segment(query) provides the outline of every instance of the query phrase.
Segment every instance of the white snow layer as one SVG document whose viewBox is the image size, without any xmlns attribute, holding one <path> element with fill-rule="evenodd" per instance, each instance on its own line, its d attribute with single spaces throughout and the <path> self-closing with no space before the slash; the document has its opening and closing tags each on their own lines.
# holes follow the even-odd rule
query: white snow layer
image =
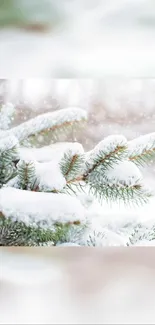
<svg viewBox="0 0 155 325">
<path fill-rule="evenodd" d="M 105 175 L 107 183 L 117 184 L 131 186 L 137 184 L 141 179 L 142 181 L 142 175 L 139 169 L 133 162 L 129 161 L 122 161 L 113 168 L 108 168 L 107 172 L 106 170 L 106 175 Z"/>
<path fill-rule="evenodd" d="M 56 127 L 60 127 L 64 124 L 77 122 L 88 119 L 87 118 L 87 112 L 84 110 L 80 108 L 75 107 L 71 107 L 69 108 L 63 109 L 48 113 L 42 114 L 28 121 L 23 123 L 20 125 L 9 130 L 4 132 L 4 136 L 13 135 L 17 137 L 19 141 L 23 141 L 23 140 L 31 135 L 35 135 L 39 132 L 53 128 L 53 132 L 54 131 Z"/>
<path fill-rule="evenodd" d="M 20 151 L 20 159 L 28 161 L 34 161 L 35 165 L 36 173 L 39 189 L 42 191 L 50 190 L 50 191 L 54 190 L 61 191 L 65 187 L 66 183 L 65 177 L 62 174 L 60 167 L 60 162 L 66 152 L 70 151 L 73 156 L 76 154 L 83 154 L 84 150 L 81 144 L 76 142 L 74 143 L 67 142 L 65 143 L 57 143 L 53 145 L 35 149 L 36 148 L 20 148 L 19 153 Z"/>
<path fill-rule="evenodd" d="M 12 103 L 8 103 L 4 105 L 2 105 L 0 113 L 0 129 L 5 130 L 7 130 L 8 129 L 11 122 L 13 118 L 13 114 L 15 110 L 15 108 L 13 104 Z"/>
<path fill-rule="evenodd" d="M 57 159 L 59 162 L 62 158 L 65 152 L 69 150 L 71 151 L 73 155 L 78 154 L 83 154 L 84 152 L 83 146 L 80 143 L 76 142 L 62 142 L 54 144 L 47 146 L 45 146 L 41 148 L 27 148 L 21 147 L 19 151 L 20 157 L 21 160 L 25 160 L 30 161 L 32 160 L 40 162 L 46 162 L 51 161 L 57 157 Z"/>
<path fill-rule="evenodd" d="M 39 189 L 42 191 L 50 190 L 49 191 L 55 190 L 60 191 L 65 187 L 66 183 L 65 177 L 62 174 L 61 169 L 60 171 L 60 166 L 58 163 L 57 159 L 56 159 L 51 162 L 40 163 L 36 162 L 35 165 L 37 179 L 39 183 Z"/>
<path fill-rule="evenodd" d="M 37 222 L 39 225 L 48 227 L 56 222 L 62 222 L 62 223 L 78 221 L 84 221 L 85 215 L 85 210 L 78 199 L 74 197 L 69 196 L 65 194 L 59 194 L 38 192 L 34 192 L 21 190 L 9 187 L 5 187 L 0 190 L 0 211 L 7 217 L 11 217 L 17 220 L 25 222 L 28 225 L 36 225 Z"/>
<path fill-rule="evenodd" d="M 6 138 L 2 138 L 0 141 L 0 154 L 1 154 L 6 151 L 9 150 L 18 145 L 18 141 L 16 137 L 14 136 L 7 136 Z"/>
<path fill-rule="evenodd" d="M 107 156 L 110 153 L 114 151 L 115 151 L 118 146 L 126 146 L 127 148 L 127 139 L 122 135 L 113 135 L 106 137 L 106 138 L 98 143 L 93 150 L 89 151 L 86 155 L 86 160 L 88 163 L 90 169 L 94 164 L 94 159 L 99 155 L 102 150 L 103 152 L 103 158 Z"/>
<path fill-rule="evenodd" d="M 140 154 L 145 150 L 149 150 L 155 148 L 155 132 L 149 134 L 143 135 L 135 139 L 128 142 L 128 148 L 129 156 L 132 157 L 138 154 Z"/>
</svg>

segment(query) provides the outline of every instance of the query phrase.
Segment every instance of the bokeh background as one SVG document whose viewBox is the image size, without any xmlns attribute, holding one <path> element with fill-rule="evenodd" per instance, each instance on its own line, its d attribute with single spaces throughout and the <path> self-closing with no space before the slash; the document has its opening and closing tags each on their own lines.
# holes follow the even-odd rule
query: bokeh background
<svg viewBox="0 0 155 325">
<path fill-rule="evenodd" d="M 155 0 L 65 0 L 61 1 L 53 0 L 0 0 L 0 65 L 1 77 L 13 78 L 44 77 L 71 78 L 101 78 L 105 76 L 155 77 L 155 64 L 154 60 L 155 52 Z"/>
<path fill-rule="evenodd" d="M 154 248 L 104 248 L 100 249 L 86 248 L 41 248 L 15 248 L 1 248 L 0 253 L 0 257 L 2 262 L 0 277 L 0 323 L 3 324 L 154 324 L 155 312 L 154 306 L 155 296 L 155 282 L 154 278 L 155 266 L 155 253 Z"/>
</svg>

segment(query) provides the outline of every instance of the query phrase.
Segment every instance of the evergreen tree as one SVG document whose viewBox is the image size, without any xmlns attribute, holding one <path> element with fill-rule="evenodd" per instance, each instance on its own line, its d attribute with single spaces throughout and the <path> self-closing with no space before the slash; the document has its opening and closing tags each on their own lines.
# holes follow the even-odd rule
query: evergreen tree
<svg viewBox="0 0 155 325">
<path fill-rule="evenodd" d="M 77 108 L 68 108 L 40 115 L 15 127 L 9 128 L 17 110 L 11 103 L 1 106 L 0 119 L 0 235 L 0 246 L 56 246 L 61 245 L 102 246 L 107 234 L 104 230 L 100 232 L 92 229 L 91 221 L 86 213 L 91 200 L 98 200 L 101 204 L 105 201 L 137 205 L 147 203 L 152 194 L 145 188 L 140 170 L 141 166 L 154 158 L 155 152 L 155 132 L 128 142 L 125 137 L 121 135 L 109 136 L 101 141 L 90 151 L 86 152 L 80 143 L 74 142 L 57 142 L 61 134 L 77 128 L 86 123 L 87 115 L 83 109 Z M 126 245 L 134 244 L 141 237 L 137 234 L 141 228 L 138 224 L 130 228 L 130 237 Z M 154 240 L 154 227 L 150 227 L 143 236 Z M 38 144 L 48 135 L 49 144 L 43 147 Z M 82 202 L 80 193 L 86 193 L 86 199 Z"/>
</svg>

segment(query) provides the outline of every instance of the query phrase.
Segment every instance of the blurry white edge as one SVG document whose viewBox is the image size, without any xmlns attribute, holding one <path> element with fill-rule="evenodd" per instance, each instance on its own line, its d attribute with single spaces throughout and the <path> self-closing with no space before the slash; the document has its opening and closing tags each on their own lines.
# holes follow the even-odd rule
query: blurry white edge
<svg viewBox="0 0 155 325">
<path fill-rule="evenodd" d="M 52 278 L 52 281 L 60 276 L 61 276 L 59 265 L 57 266 L 56 262 L 51 259 L 46 259 L 41 256 L 31 256 L 28 254 L 20 254 L 16 255 L 16 251 L 12 253 L 7 252 L 4 248 L 4 251 L 0 250 L 1 269 L 0 272 L 0 283 L 6 281 L 12 284 L 25 285 L 35 285 L 48 283 Z"/>
</svg>

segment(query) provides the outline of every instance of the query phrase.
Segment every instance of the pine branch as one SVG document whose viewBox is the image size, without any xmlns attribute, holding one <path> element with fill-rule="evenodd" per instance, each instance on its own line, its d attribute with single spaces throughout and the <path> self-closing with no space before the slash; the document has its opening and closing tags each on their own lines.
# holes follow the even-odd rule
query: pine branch
<svg viewBox="0 0 155 325">
<path fill-rule="evenodd" d="M 134 163 L 138 165 L 143 166 L 154 160 L 155 156 L 155 133 L 151 133 L 140 137 L 129 142 L 128 147 L 128 152 L 129 160 L 134 162 Z"/>
<path fill-rule="evenodd" d="M 35 166 L 33 161 L 28 162 L 21 160 L 17 165 L 17 171 L 18 183 L 18 187 L 19 189 L 28 190 L 34 190 L 36 187 L 36 179 L 37 179 L 35 170 Z"/>
<path fill-rule="evenodd" d="M 118 202 L 122 201 L 127 205 L 133 204 L 131 205 L 137 205 L 141 204 L 148 203 L 148 199 L 151 197 L 151 193 L 150 193 L 144 189 L 142 185 L 138 184 L 139 183 L 132 185 L 109 184 L 99 183 L 89 183 L 90 187 L 90 193 L 93 195 L 101 202 L 104 200 L 112 202 Z"/>
<path fill-rule="evenodd" d="M 124 160 L 127 156 L 126 146 L 124 144 L 120 145 L 124 140 L 120 137 L 115 140 L 115 144 L 113 138 L 109 137 L 104 140 L 89 153 L 87 153 L 83 163 L 81 175 L 78 173 L 77 177 L 73 177 L 67 181 L 67 185 L 64 190 L 69 194 L 77 195 L 81 190 L 84 191 L 85 189 L 84 185 L 88 185 L 90 189 L 90 194 L 92 194 L 101 201 L 105 199 L 109 201 L 122 201 L 126 204 L 130 204 L 130 203 L 138 205 L 139 204 L 146 203 L 151 195 L 152 194 L 148 192 L 142 187 L 140 179 L 141 179 L 141 174 L 138 168 L 130 161 Z M 64 174 L 68 175 L 74 164 L 76 160 L 75 157 L 73 158 L 65 156 L 65 158 L 62 162 L 62 169 Z M 122 173 L 126 170 L 125 174 Z M 103 148 L 102 150 L 99 148 Z M 75 170 L 76 173 L 76 167 Z"/>
<path fill-rule="evenodd" d="M 82 236 L 86 226 L 77 225 L 68 223 L 64 224 L 58 223 L 54 224 L 52 228 L 46 229 L 38 226 L 28 226 L 23 222 L 15 220 L 11 218 L 6 218 L 2 213 L 0 216 L 0 246 L 46 246 L 48 242 L 51 246 L 55 246 L 60 243 L 64 243 L 70 241 L 75 242 L 80 241 Z"/>
<path fill-rule="evenodd" d="M 69 169 L 69 174 L 71 169 L 75 169 L 74 173 L 78 167 L 81 172 L 81 176 L 79 172 L 67 182 L 68 184 L 76 182 L 82 182 L 80 181 L 88 182 L 94 180 L 98 181 L 102 177 L 103 179 L 104 174 L 109 167 L 113 167 L 123 160 L 126 155 L 127 146 L 125 145 L 126 141 L 125 138 L 120 136 L 117 140 L 117 137 L 114 142 L 114 137 L 108 137 L 104 140 L 99 143 L 92 151 L 82 156 L 72 156 L 66 153 L 61 163 L 61 168 L 63 175 L 67 174 Z"/>
<path fill-rule="evenodd" d="M 101 247 L 105 246 L 104 244 L 104 240 L 105 236 L 104 232 L 94 231 L 93 233 L 89 234 L 88 239 L 86 241 L 86 246 L 93 247 Z"/>
<path fill-rule="evenodd" d="M 7 137 L 2 138 L 4 137 L 1 138 L 0 143 L 0 155 L 7 152 L 9 150 L 10 150 L 14 148 L 18 149 L 18 142 L 17 138 L 16 138 L 13 136 L 5 136 Z M 5 133 L 6 135 L 7 130 Z"/>
<path fill-rule="evenodd" d="M 16 169 L 15 167 L 14 160 L 17 159 L 19 153 L 18 152 L 18 144 L 17 140 L 13 137 L 5 137 L 7 138 L 2 138 L 0 141 L 0 187 L 7 182 L 16 175 Z"/>
<path fill-rule="evenodd" d="M 73 154 L 71 150 L 68 150 L 64 155 L 64 156 L 61 161 L 60 164 L 61 171 L 65 178 L 67 182 L 67 183 L 71 183 L 78 180 L 77 179 L 82 176 L 81 175 L 83 171 L 84 165 L 84 159 L 83 155 L 77 154 Z"/>
<path fill-rule="evenodd" d="M 150 241 L 154 240 L 155 238 L 155 226 L 149 227 L 145 225 L 141 224 L 139 224 L 134 227 L 132 232 L 130 236 L 129 237 L 129 241 L 127 242 L 127 246 L 136 245 L 137 243 L 145 241 L 145 240 Z"/>
<path fill-rule="evenodd" d="M 5 132 L 3 136 L 13 135 L 21 142 L 26 138 L 38 135 L 43 135 L 49 132 L 50 130 L 53 134 L 53 136 L 58 132 L 65 129 L 66 130 L 74 125 L 78 124 L 84 121 L 86 121 L 87 117 L 87 115 L 85 111 L 81 109 L 77 108 L 67 108 L 69 109 L 65 109 L 50 113 L 43 114 L 36 117 L 26 122 L 25 122 L 18 126 L 13 128 L 10 130 Z"/>
<path fill-rule="evenodd" d="M 114 137 L 113 136 L 109 136 L 99 143 L 91 152 L 87 154 L 85 164 L 86 164 L 86 168 L 84 176 L 84 179 L 87 180 L 88 178 L 91 180 L 95 177 L 100 177 L 101 173 L 104 174 L 108 167 L 113 167 L 126 157 L 127 153 L 127 143 L 126 139 L 122 136 L 118 136 Z"/>
<path fill-rule="evenodd" d="M 70 197 L 65 194 L 59 193 L 58 194 L 52 193 L 47 193 L 24 190 L 19 189 L 10 187 L 3 187 L 0 191 L 0 201 L 1 211 L 7 218 L 11 217 L 15 220 L 22 221 L 29 225 L 36 225 L 44 228 L 50 229 L 54 224 L 59 222 L 63 224 L 72 223 L 79 224 L 83 222 L 85 218 L 85 210 L 80 201 L 75 197 Z M 9 201 L 5 199 L 9 196 Z"/>
</svg>

